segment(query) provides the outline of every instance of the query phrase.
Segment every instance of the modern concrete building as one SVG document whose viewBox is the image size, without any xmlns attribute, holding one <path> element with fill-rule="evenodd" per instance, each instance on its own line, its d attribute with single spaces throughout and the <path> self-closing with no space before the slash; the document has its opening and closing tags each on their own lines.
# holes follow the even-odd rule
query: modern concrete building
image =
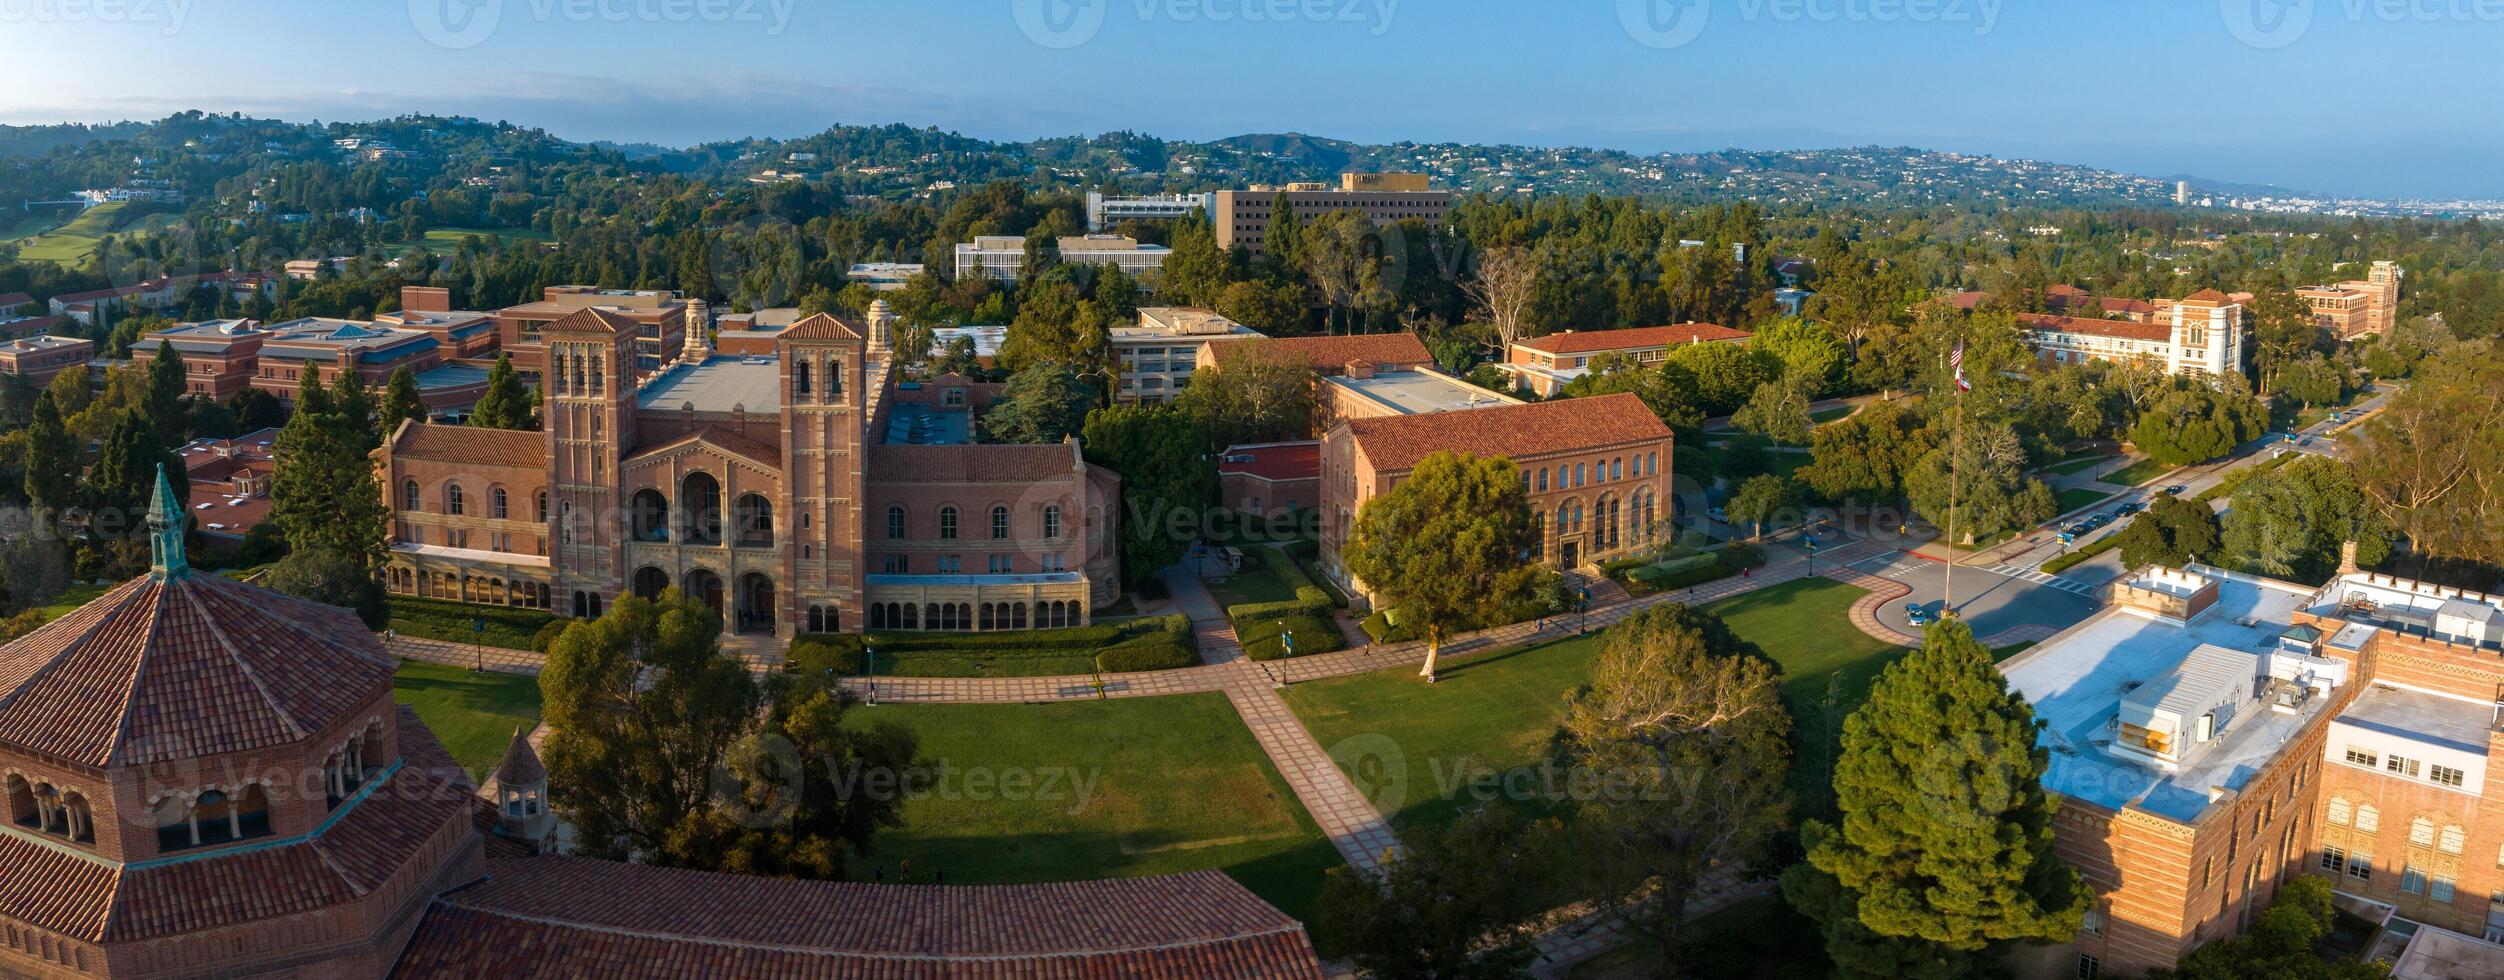
<svg viewBox="0 0 2504 980">
<path fill-rule="evenodd" d="M 1291 184 L 1281 187 L 1258 185 L 1245 190 L 1217 191 L 1210 214 L 1220 248 L 1241 247 L 1255 255 L 1263 253 L 1269 227 L 1283 215 L 1277 212 L 1281 198 L 1300 224 L 1308 224 L 1333 211 L 1358 210 L 1379 226 L 1413 218 L 1433 224 L 1441 222 L 1450 209 L 1450 193 L 1432 189 L 1429 178 L 1420 174 L 1349 174 L 1344 174 L 1337 189 L 1321 183 Z"/>
<path fill-rule="evenodd" d="M 1703 323 L 1687 323 L 1669 326 L 1591 331 L 1569 331 L 1513 343 L 1501 368 L 1513 377 L 1517 385 L 1541 397 L 1554 397 L 1570 382 L 1588 373 L 1594 361 L 1612 355 L 1649 367 L 1665 361 L 1670 351 L 1680 345 L 1710 343 L 1746 344 L 1752 336 L 1751 332 Z"/>
<path fill-rule="evenodd" d="M 1151 307 L 1138 310 L 1138 323 L 1111 329 L 1111 342 L 1121 362 L 1121 377 L 1116 396 L 1122 402 L 1166 402 L 1179 395 L 1199 367 L 1201 350 L 1212 341 L 1263 337 L 1256 330 L 1208 310 L 1195 308 Z"/>
<path fill-rule="evenodd" d="M 1084 264 L 1115 267 L 1144 282 L 1154 280 L 1171 250 L 1165 246 L 1140 244 L 1136 240 L 1116 235 L 1091 235 L 1060 238 L 1057 242 L 1059 261 L 1065 264 Z M 1022 277 L 1026 265 L 1025 238 L 1018 236 L 978 236 L 973 242 L 957 244 L 955 254 L 955 275 L 960 280 L 977 276 L 1012 284 Z"/>
<path fill-rule="evenodd" d="M 1100 192 L 1090 191 L 1086 197 L 1089 232 L 1100 232 L 1132 220 L 1169 220 L 1187 217 L 1195 213 L 1214 213 L 1216 197 L 1213 193 L 1130 196 L 1108 196 Z"/>
</svg>

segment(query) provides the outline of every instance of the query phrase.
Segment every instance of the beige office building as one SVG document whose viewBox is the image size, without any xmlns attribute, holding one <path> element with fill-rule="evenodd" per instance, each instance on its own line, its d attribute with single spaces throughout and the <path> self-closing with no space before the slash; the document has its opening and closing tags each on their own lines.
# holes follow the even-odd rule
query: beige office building
<svg viewBox="0 0 2504 980">
<path fill-rule="evenodd" d="M 1360 210 L 1379 226 L 1411 218 L 1440 223 L 1450 208 L 1450 193 L 1432 189 L 1428 177 L 1421 174 L 1350 174 L 1343 174 L 1336 190 L 1323 183 L 1298 183 L 1277 187 L 1258 184 L 1244 191 L 1217 191 L 1211 215 L 1220 248 L 1242 246 L 1255 255 L 1262 251 L 1282 193 L 1300 223 L 1310 223 L 1333 211 Z"/>
</svg>

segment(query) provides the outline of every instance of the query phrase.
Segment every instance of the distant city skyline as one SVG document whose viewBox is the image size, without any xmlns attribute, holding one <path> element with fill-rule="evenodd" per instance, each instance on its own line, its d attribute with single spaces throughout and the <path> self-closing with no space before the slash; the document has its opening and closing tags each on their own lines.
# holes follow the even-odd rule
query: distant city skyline
<svg viewBox="0 0 2504 980">
<path fill-rule="evenodd" d="M 414 112 L 466 115 L 544 128 L 564 138 L 682 146 L 741 137 L 795 138 L 839 123 L 928 125 L 1004 142 L 1128 129 L 1177 140 L 1289 131 L 1355 141 L 1589 146 L 1639 152 L 1903 145 L 2355 197 L 2504 198 L 2492 166 L 2504 139 L 2490 124 L 2504 104 L 2504 74 L 2492 56 L 2504 27 L 2475 4 L 2289 0 L 2124 0 L 2098 5 L 2020 5 L 2001 0 L 1624 0 L 1564 7 L 1492 0 L 1451 9 L 1395 0 L 978 0 L 950 4 L 777 0 L 427 0 L 361 5 L 295 5 L 256 0 L 27 0 L 0 6 L 0 122 L 25 123 L 153 118 L 184 109 L 321 120 L 378 118 Z"/>
</svg>

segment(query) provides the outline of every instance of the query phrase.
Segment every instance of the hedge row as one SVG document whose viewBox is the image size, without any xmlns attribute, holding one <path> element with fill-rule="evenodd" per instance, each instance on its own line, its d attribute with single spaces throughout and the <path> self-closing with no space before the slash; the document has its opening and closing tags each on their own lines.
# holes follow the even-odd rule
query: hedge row
<svg viewBox="0 0 2504 980">
<path fill-rule="evenodd" d="M 1092 650 L 1118 642 L 1124 634 L 1124 628 L 1107 624 L 1042 630 L 977 632 L 879 632 L 871 634 L 868 641 L 882 652 L 904 652 L 973 650 L 1024 650 L 1042 648 Z"/>
<path fill-rule="evenodd" d="M 1629 586 L 1648 593 L 1687 588 L 1723 579 L 1763 565 L 1766 559 L 1759 549 L 1743 545 L 1736 545 L 1701 554 L 1650 564 L 1625 573 L 1619 579 Z"/>
<path fill-rule="evenodd" d="M 1338 651 L 1345 648 L 1345 641 L 1328 607 L 1324 606 L 1319 611 L 1303 610 L 1249 621 L 1238 618 L 1236 622 L 1237 639 L 1248 656 L 1257 661 L 1277 660 L 1287 656 L 1280 638 L 1283 631 L 1294 637 L 1294 655 L 1299 657 Z"/>
<path fill-rule="evenodd" d="M 1165 617 L 1159 622 L 1159 628 L 1141 633 L 1133 638 L 1097 652 L 1097 668 L 1104 673 L 1124 673 L 1174 669 L 1200 665 L 1200 659 L 1194 632 L 1187 616 L 1178 614 Z"/>
<path fill-rule="evenodd" d="M 817 672 L 832 668 L 841 675 L 859 675 L 866 665 L 865 649 L 875 648 L 890 668 L 898 658 L 921 661 L 978 660 L 987 662 L 1094 657 L 1100 670 L 1111 672 L 1158 670 L 1198 665 L 1199 657 L 1189 619 L 1175 615 L 1116 626 L 1092 626 L 1051 630 L 998 633 L 878 633 L 867 637 L 847 634 L 809 634 L 795 639 L 788 656 L 800 671 Z"/>
<path fill-rule="evenodd" d="M 2055 574 L 2068 569 L 2119 547 L 2121 535 L 2115 531 L 2087 545 L 2045 562 L 2039 567 L 2044 574 Z"/>
<path fill-rule="evenodd" d="M 546 611 L 469 604 L 451 601 L 395 595 L 388 597 L 389 627 L 398 634 L 455 643 L 476 643 L 502 648 L 521 650 L 545 649 L 536 643 L 542 631 L 558 619 Z M 476 623 L 484 623 L 483 631 L 472 630 Z"/>
</svg>

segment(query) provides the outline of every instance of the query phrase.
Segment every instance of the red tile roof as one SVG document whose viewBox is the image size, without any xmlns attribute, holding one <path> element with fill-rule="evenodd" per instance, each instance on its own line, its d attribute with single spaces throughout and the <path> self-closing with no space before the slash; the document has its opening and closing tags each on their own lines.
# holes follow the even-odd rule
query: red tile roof
<svg viewBox="0 0 2504 980">
<path fill-rule="evenodd" d="M 997 886 L 884 885 L 768 879 L 569 858 L 494 860 L 484 882 L 439 897 L 402 955 L 394 976 L 593 976 L 609 978 L 1220 978 L 1319 978 L 1321 968 L 1302 926 L 1217 871 L 1075 883 Z"/>
<path fill-rule="evenodd" d="M 1245 475 L 1273 481 L 1287 481 L 1317 479 L 1319 474 L 1320 444 L 1317 440 L 1269 445 L 1231 447 L 1221 455 L 1220 475 Z"/>
<path fill-rule="evenodd" d="M 2223 305 L 2234 301 L 2224 292 L 2208 287 L 2185 298 L 2182 302 L 2189 303 L 2196 302 Z"/>
<path fill-rule="evenodd" d="M 819 313 L 804 319 L 778 334 L 781 339 L 807 341 L 857 341 L 865 338 L 867 334 L 865 330 L 831 314 Z"/>
<path fill-rule="evenodd" d="M 18 308 L 34 302 L 33 297 L 27 293 L 19 292 L 0 294 L 0 314 L 7 314 L 12 313 Z"/>
<path fill-rule="evenodd" d="M 396 664 L 353 614 L 207 574 L 194 574 L 168 582 L 138 578 L 0 650 L 0 745 L 96 767 L 135 765 L 198 758 L 301 741 L 360 710 L 390 686 Z"/>
<path fill-rule="evenodd" d="M 702 442 L 720 451 L 750 459 L 772 469 L 781 468 L 781 454 L 779 448 L 741 434 L 725 426 L 707 426 L 668 441 L 637 450 L 621 462 L 621 466 L 630 465 L 638 460 L 664 453 L 682 446 Z"/>
<path fill-rule="evenodd" d="M 493 777 L 498 785 L 507 787 L 539 785 L 547 780 L 547 772 L 528 739 L 528 729 L 517 727 L 513 738 Z"/>
<path fill-rule="evenodd" d="M 2044 314 L 2020 313 L 2016 315 L 2021 327 L 2038 332 L 2071 333 L 2163 342 L 2171 340 L 2170 325 Z"/>
<path fill-rule="evenodd" d="M 1707 323 L 1688 323 L 1669 326 L 1566 332 L 1518 342 L 1517 346 L 1552 354 L 1581 354 L 1605 351 L 1650 348 L 1700 342 L 1744 341 L 1753 336 L 1751 332 Z"/>
<path fill-rule="evenodd" d="M 623 314 L 599 307 L 583 307 L 549 322 L 543 329 L 543 334 L 566 333 L 580 334 L 587 333 L 612 336 L 640 331 L 641 324 L 636 320 Z"/>
<path fill-rule="evenodd" d="M 396 457 L 481 465 L 542 469 L 547 466 L 547 437 L 544 433 L 459 426 L 447 426 L 413 423 L 404 426 L 396 435 L 389 451 Z"/>
<path fill-rule="evenodd" d="M 1458 451 L 1520 458 L 1671 439 L 1671 430 L 1633 393 L 1427 414 L 1354 419 L 1343 423 L 1377 472 L 1405 471 L 1438 451 Z"/>
<path fill-rule="evenodd" d="M 1259 344 L 1280 354 L 1307 360 L 1319 373 L 1334 374 L 1359 361 L 1369 362 L 1382 370 L 1401 370 L 1433 363 L 1433 358 L 1420 339 L 1413 334 L 1402 332 L 1381 334 L 1211 341 L 1210 345 L 1220 362 L 1233 353 Z"/>
</svg>

